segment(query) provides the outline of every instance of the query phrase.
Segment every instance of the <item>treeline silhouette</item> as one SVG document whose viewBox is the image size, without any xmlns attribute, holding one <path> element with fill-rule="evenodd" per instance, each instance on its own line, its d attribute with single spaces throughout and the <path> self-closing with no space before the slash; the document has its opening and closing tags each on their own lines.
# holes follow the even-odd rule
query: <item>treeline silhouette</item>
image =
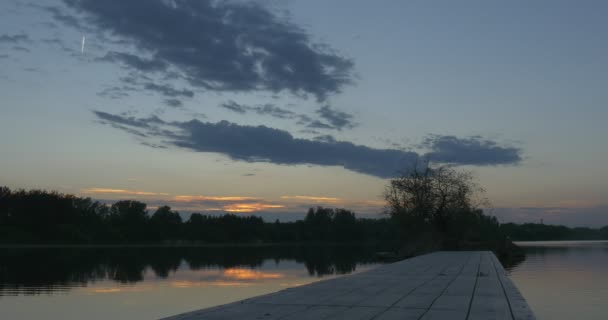
<svg viewBox="0 0 608 320">
<path fill-rule="evenodd" d="M 346 274 L 355 271 L 358 265 L 376 263 L 375 251 L 381 248 L 375 245 L 363 246 L 341 245 L 296 245 L 287 246 L 233 247 L 228 246 L 216 247 L 144 247 L 140 248 L 126 247 L 117 248 L 99 247 L 57 248 L 8 248 L 0 249 L 0 295 L 31 294 L 65 291 L 97 281 L 110 280 L 122 283 L 133 283 L 144 281 L 146 274 L 152 274 L 160 278 L 166 278 L 179 270 L 219 270 L 235 268 L 257 269 L 262 268 L 264 263 L 270 261 L 278 265 L 285 261 L 294 261 L 304 264 L 310 276 L 319 277 L 334 274 Z M 222 280 L 222 272 L 206 275 L 205 281 Z M 238 281 L 250 281 L 245 278 Z M 42 273 L 40 267 L 45 266 Z M 193 280 L 201 281 L 200 277 Z"/>
<path fill-rule="evenodd" d="M 166 206 L 160 207 L 153 212 L 148 211 L 145 203 L 132 200 L 122 200 L 110 205 L 77 196 L 42 190 L 12 190 L 7 187 L 0 187 L 0 243 L 11 244 L 84 244 L 107 243 L 159 243 L 166 242 L 181 243 L 185 242 L 208 243 L 265 243 L 288 242 L 346 242 L 399 241 L 399 227 L 390 219 L 358 219 L 352 211 L 319 207 L 310 209 L 304 219 L 293 222 L 267 222 L 256 216 L 239 216 L 231 214 L 212 216 L 194 213 L 184 222 L 179 213 Z"/>
<path fill-rule="evenodd" d="M 608 225 L 597 229 L 584 227 L 577 227 L 571 228 L 560 225 L 549 225 L 533 223 L 518 224 L 512 223 L 505 223 L 500 226 L 501 231 L 513 241 L 546 241 L 569 240 L 608 240 Z"/>
</svg>

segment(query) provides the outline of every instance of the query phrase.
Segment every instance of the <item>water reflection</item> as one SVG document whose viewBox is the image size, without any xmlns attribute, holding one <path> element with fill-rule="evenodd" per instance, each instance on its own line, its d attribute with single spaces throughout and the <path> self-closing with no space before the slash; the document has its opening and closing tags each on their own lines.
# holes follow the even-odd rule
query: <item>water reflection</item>
<svg viewBox="0 0 608 320">
<path fill-rule="evenodd" d="M 370 247 L 332 246 L 293 246 L 285 247 L 167 247 L 79 248 L 0 248 L 0 295 L 31 295 L 45 293 L 61 293 L 77 287 L 84 287 L 92 283 L 109 280 L 122 284 L 133 284 L 148 280 L 146 277 L 161 279 L 179 278 L 169 283 L 181 287 L 204 286 L 209 284 L 231 286 L 245 285 L 250 282 L 284 278 L 284 274 L 278 271 L 258 270 L 266 262 L 271 262 L 277 265 L 295 261 L 299 266 L 304 265 L 309 275 L 317 277 L 335 274 L 346 274 L 355 271 L 358 264 L 375 263 L 375 249 Z M 110 293 L 128 289 L 127 286 L 107 288 L 96 288 L 96 293 Z M 197 271 L 190 275 L 191 279 L 187 277 L 189 271 Z M 179 269 L 180 276 L 175 276 Z"/>
<path fill-rule="evenodd" d="M 608 263 L 608 241 L 554 241 L 550 242 L 521 242 L 517 244 L 526 250 L 526 261 L 507 270 L 510 276 L 522 293 L 539 319 L 573 319 L 577 318 L 592 319 L 606 319 L 608 300 L 608 275 L 605 271 L 605 267 Z"/>
</svg>

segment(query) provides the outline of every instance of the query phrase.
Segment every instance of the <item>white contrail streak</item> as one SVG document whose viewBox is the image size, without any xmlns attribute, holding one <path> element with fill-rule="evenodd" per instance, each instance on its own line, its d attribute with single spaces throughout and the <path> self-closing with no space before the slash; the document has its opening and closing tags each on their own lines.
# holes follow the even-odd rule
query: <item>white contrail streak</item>
<svg viewBox="0 0 608 320">
<path fill-rule="evenodd" d="M 81 54 L 84 54 L 85 43 L 86 39 L 85 35 L 82 36 L 81 49 Z"/>
</svg>

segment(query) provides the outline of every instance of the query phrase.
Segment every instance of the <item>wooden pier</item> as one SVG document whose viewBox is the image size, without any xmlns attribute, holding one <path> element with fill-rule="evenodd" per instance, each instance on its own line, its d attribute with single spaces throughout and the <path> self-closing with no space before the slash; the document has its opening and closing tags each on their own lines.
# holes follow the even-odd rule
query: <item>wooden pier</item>
<svg viewBox="0 0 608 320">
<path fill-rule="evenodd" d="M 503 268 L 493 253 L 483 251 L 469 251 L 467 252 L 436 252 L 381 266 L 369 271 L 313 283 L 233 303 L 174 316 L 164 320 L 233 319 L 341 319 L 347 320 L 364 319 L 386 320 L 391 319 L 443 319 L 448 320 L 469 319 L 473 320 L 508 319 L 512 320 L 535 319 L 533 313 L 520 293 L 505 273 Z"/>
</svg>

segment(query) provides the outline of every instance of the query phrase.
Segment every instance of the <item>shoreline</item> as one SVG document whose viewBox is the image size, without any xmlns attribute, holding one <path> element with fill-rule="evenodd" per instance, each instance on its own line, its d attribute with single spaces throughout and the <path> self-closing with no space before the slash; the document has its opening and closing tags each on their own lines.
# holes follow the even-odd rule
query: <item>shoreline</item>
<svg viewBox="0 0 608 320">
<path fill-rule="evenodd" d="M 0 244 L 0 248 L 152 248 L 165 247 L 169 248 L 174 247 L 203 247 L 207 248 L 222 247 L 278 247 L 301 246 L 360 246 L 384 244 L 391 244 L 384 242 L 275 242 L 271 243 L 150 243 L 128 244 Z"/>
</svg>

